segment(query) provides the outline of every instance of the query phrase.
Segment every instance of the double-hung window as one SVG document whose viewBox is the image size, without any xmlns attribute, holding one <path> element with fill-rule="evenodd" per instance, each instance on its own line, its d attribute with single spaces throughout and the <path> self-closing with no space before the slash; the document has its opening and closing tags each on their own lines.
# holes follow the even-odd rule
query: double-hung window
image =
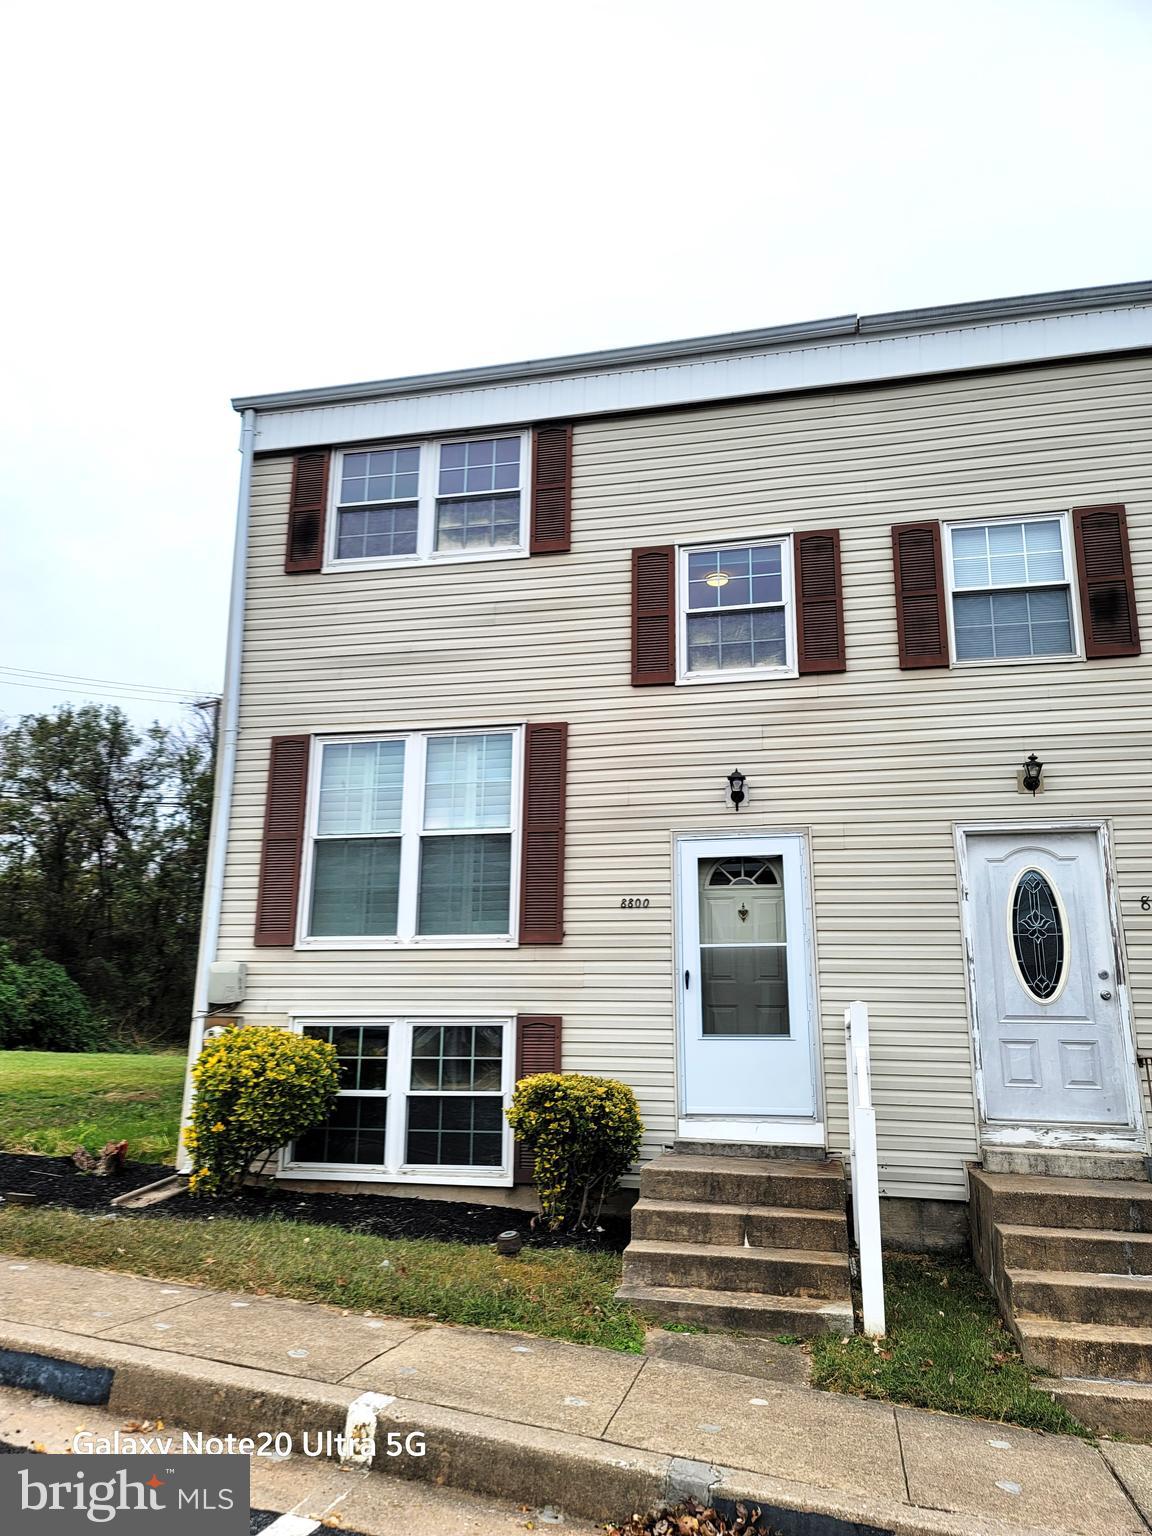
<svg viewBox="0 0 1152 1536">
<path fill-rule="evenodd" d="M 331 566 L 388 564 L 424 560 L 495 557 L 525 553 L 526 478 L 529 440 L 527 433 L 515 432 L 481 438 L 423 441 L 397 446 L 344 450 L 337 455 L 332 526 L 328 558 Z"/>
<path fill-rule="evenodd" d="M 507 943 L 513 941 L 512 894 L 518 856 L 518 829 L 520 733 L 517 729 L 450 733 L 417 733 L 373 739 L 319 739 L 313 771 L 302 941 L 316 947 L 416 943 Z"/>
<path fill-rule="evenodd" d="M 793 666 L 794 652 L 791 581 L 791 541 L 785 537 L 679 550 L 680 681 L 733 680 L 748 676 L 786 672 Z"/>
<path fill-rule="evenodd" d="M 510 1139 L 504 1112 L 512 1088 L 512 1021 L 484 1019 L 378 1018 L 369 1019 L 299 1019 L 296 1024 L 303 1034 L 335 1045 L 340 1069 L 339 1093 L 326 1123 L 298 1138 L 286 1155 L 287 1170 L 318 1168 L 382 1175 L 500 1180 L 510 1169 Z"/>
<path fill-rule="evenodd" d="M 1077 654 L 1078 648 L 1072 590 L 1073 565 L 1065 516 L 1053 516 L 948 525 L 945 530 L 954 654 L 957 662 L 1068 656 Z"/>
</svg>

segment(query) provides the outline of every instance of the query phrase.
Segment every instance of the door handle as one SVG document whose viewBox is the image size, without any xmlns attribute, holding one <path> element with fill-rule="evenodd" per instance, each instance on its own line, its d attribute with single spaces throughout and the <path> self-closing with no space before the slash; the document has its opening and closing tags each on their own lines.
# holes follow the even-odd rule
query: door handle
<svg viewBox="0 0 1152 1536">
<path fill-rule="evenodd" d="M 1106 991 L 1101 991 L 1100 996 L 1102 1000 L 1107 1001 L 1111 1000 L 1112 996 L 1111 991 L 1104 990 Z"/>
<path fill-rule="evenodd" d="M 684 985 L 686 990 L 690 987 L 690 971 L 685 968 L 684 975 Z"/>
</svg>

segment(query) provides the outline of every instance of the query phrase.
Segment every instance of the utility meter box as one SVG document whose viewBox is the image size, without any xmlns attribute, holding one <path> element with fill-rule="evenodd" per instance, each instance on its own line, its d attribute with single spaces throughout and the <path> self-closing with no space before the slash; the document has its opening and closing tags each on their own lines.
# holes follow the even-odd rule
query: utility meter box
<svg viewBox="0 0 1152 1536">
<path fill-rule="evenodd" d="M 242 962 L 217 961 L 212 963 L 209 968 L 207 999 L 209 1006 L 228 1006 L 243 1000 L 246 994 L 247 978 L 247 965 Z"/>
</svg>

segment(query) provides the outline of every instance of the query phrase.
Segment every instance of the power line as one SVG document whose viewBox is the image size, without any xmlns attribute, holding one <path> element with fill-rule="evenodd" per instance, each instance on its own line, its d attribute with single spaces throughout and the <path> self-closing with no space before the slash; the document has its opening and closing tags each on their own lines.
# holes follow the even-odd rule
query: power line
<svg viewBox="0 0 1152 1536">
<path fill-rule="evenodd" d="M 0 673 L 11 675 L 13 679 L 42 679 L 46 682 L 69 684 L 96 684 L 119 690 L 127 690 L 140 693 L 165 694 L 182 697 L 211 695 L 212 690 L 189 688 L 185 689 L 164 685 L 141 684 L 134 682 L 81 675 L 65 674 L 0 664 Z"/>
<path fill-rule="evenodd" d="M 116 692 L 91 688 L 68 689 L 41 683 L 24 683 L 0 677 L 0 686 L 9 686 L 67 695 L 79 694 L 83 698 L 97 697 L 123 701 L 136 700 L 153 703 L 164 703 L 174 705 L 193 702 L 191 695 L 181 697 L 169 695 L 125 692 Z"/>
</svg>

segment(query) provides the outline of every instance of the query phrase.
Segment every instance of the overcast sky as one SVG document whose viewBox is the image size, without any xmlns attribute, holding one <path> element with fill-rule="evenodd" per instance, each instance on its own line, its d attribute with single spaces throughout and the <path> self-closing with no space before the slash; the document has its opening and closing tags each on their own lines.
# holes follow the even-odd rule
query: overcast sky
<svg viewBox="0 0 1152 1536">
<path fill-rule="evenodd" d="M 0 30 L 6 66 L 0 113 L 5 149 L 4 323 L 0 410 L 4 449 L 0 717 L 99 695 L 100 686 L 16 687 L 12 668 L 195 692 L 220 688 L 238 455 L 231 395 L 381 377 L 820 318 L 1151 277 L 1152 0 L 807 0 L 608 0 L 442 3 L 64 3 L 10 4 Z M 128 698 L 134 719 L 172 718 L 176 705 Z"/>
</svg>

